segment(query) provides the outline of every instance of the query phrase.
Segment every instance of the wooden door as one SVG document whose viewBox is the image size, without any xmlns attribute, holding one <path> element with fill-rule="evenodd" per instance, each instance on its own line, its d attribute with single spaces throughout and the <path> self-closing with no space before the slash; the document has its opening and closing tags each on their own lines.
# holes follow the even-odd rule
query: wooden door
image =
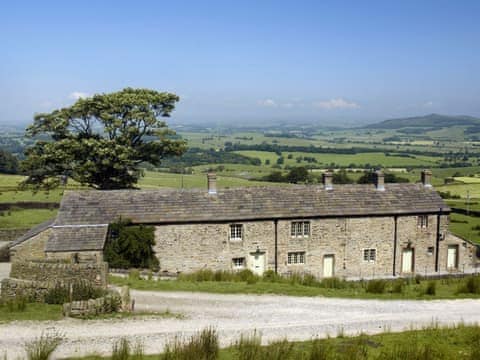
<svg viewBox="0 0 480 360">
<path fill-rule="evenodd" d="M 412 273 L 413 271 L 413 249 L 403 249 L 402 254 L 402 272 L 405 273 Z"/>
<path fill-rule="evenodd" d="M 447 251 L 447 268 L 450 269 L 457 269 L 458 267 L 458 246 L 456 245 L 449 245 Z"/>
<path fill-rule="evenodd" d="M 265 268 L 265 253 L 252 253 L 250 256 L 250 268 L 254 274 L 256 274 L 260 276 L 264 274 Z"/>
<path fill-rule="evenodd" d="M 334 255 L 325 255 L 323 259 L 323 277 L 333 277 L 334 275 Z"/>
</svg>

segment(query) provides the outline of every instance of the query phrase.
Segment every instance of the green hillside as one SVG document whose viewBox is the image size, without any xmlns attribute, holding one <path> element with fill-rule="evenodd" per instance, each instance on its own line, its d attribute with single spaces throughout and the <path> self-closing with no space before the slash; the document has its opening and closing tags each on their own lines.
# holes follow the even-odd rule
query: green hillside
<svg viewBox="0 0 480 360">
<path fill-rule="evenodd" d="M 392 129 L 390 130 L 406 128 L 428 128 L 431 130 L 448 127 L 461 126 L 471 127 L 469 126 L 480 126 L 480 119 L 469 116 L 453 116 L 437 114 L 429 114 L 429 115 L 404 118 L 391 119 L 383 121 L 379 123 L 372 124 L 365 126 L 365 128 L 376 129 Z"/>
</svg>

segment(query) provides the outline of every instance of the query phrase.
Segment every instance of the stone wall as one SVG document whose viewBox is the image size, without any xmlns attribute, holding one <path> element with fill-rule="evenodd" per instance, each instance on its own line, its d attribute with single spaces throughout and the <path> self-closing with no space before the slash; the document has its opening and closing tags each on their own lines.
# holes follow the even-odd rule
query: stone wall
<svg viewBox="0 0 480 360">
<path fill-rule="evenodd" d="M 118 293 L 110 293 L 102 297 L 96 299 L 92 299 L 81 301 L 72 301 L 72 302 L 63 304 L 63 312 L 64 316 L 73 317 L 77 317 L 81 318 L 94 316 L 102 314 L 114 313 L 120 309 L 122 301 Z"/>
<path fill-rule="evenodd" d="M 10 257 L 12 262 L 21 261 L 25 261 L 29 259 L 41 259 L 45 258 L 45 248 L 47 241 L 51 234 L 52 229 L 48 229 L 40 233 L 17 245 L 10 248 Z"/>
<path fill-rule="evenodd" d="M 70 283 L 80 281 L 88 281 L 96 286 L 107 287 L 108 264 L 104 262 L 80 264 L 64 263 L 53 261 L 39 261 L 33 260 L 31 261 L 17 261 L 12 263 L 10 277 L 16 279 L 32 281 L 49 284 L 62 283 Z"/>
<path fill-rule="evenodd" d="M 11 299 L 16 298 L 20 296 L 28 298 L 30 301 L 43 302 L 45 296 L 49 289 L 49 284 L 33 281 L 14 279 L 6 278 L 1 281 L 1 295 L 0 293 L 2 299 Z"/>
<path fill-rule="evenodd" d="M 71 261 L 81 263 L 88 263 L 103 262 L 103 251 L 79 251 L 75 252 L 71 252 L 46 252 L 45 257 L 49 260 L 67 261 L 69 262 Z"/>
<path fill-rule="evenodd" d="M 415 274 L 430 275 L 435 273 L 437 226 L 437 215 L 430 215 L 427 228 L 418 227 L 418 216 L 397 216 L 397 241 L 396 256 L 394 260 L 395 217 L 365 217 L 316 219 L 310 220 L 310 235 L 305 237 L 291 237 L 291 221 L 281 220 L 277 222 L 277 269 L 280 274 L 287 274 L 295 272 L 308 272 L 320 278 L 324 276 L 323 264 L 325 256 L 334 256 L 334 276 L 352 279 L 381 277 L 408 276 Z M 229 240 L 230 223 L 173 225 L 157 226 L 155 231 L 156 243 L 155 250 L 160 262 L 160 271 L 171 272 L 191 272 L 206 268 L 214 270 L 234 270 L 233 258 L 245 258 L 245 267 L 252 268 L 253 254 L 258 253 L 265 255 L 265 270 L 275 270 L 275 221 L 257 221 L 253 222 L 241 222 L 244 231 L 243 240 Z M 458 271 L 472 272 L 477 261 L 473 245 L 465 245 L 462 239 L 450 236 L 439 244 L 439 273 L 447 271 L 446 264 L 447 248 L 449 244 L 459 244 L 459 262 Z M 413 273 L 402 272 L 402 258 L 405 249 L 413 249 Z M 288 252 L 305 252 L 306 258 L 304 264 L 288 265 Z M 376 249 L 376 261 L 365 261 L 363 255 L 364 249 Z M 448 217 L 442 216 L 440 229 L 442 233 L 447 233 Z"/>
</svg>

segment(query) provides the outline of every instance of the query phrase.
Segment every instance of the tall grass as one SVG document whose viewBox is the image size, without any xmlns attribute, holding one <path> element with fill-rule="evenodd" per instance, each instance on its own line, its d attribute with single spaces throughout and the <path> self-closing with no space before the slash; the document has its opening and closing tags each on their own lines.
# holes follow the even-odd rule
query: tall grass
<svg viewBox="0 0 480 360">
<path fill-rule="evenodd" d="M 25 349 L 28 360 L 48 360 L 56 349 L 62 342 L 62 336 L 55 332 L 50 334 L 46 334 L 42 333 L 40 337 L 36 339 L 29 343 L 25 343 Z"/>
<path fill-rule="evenodd" d="M 219 356 L 219 348 L 218 335 L 215 329 L 211 328 L 207 328 L 197 334 L 195 334 L 185 341 L 183 341 L 177 338 L 171 343 L 166 345 L 165 352 L 160 356 L 160 360 L 189 360 L 193 359 L 202 360 L 216 360 Z"/>
</svg>

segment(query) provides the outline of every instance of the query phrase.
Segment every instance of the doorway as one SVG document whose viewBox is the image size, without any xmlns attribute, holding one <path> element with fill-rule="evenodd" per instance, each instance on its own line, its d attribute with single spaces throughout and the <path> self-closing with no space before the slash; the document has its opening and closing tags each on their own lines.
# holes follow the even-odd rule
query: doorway
<svg viewBox="0 0 480 360">
<path fill-rule="evenodd" d="M 323 259 L 323 277 L 333 277 L 334 275 L 334 255 L 330 254 L 329 255 L 325 255 Z"/>
<path fill-rule="evenodd" d="M 255 274 L 260 276 L 264 274 L 265 268 L 265 253 L 263 252 L 256 252 L 250 254 L 250 260 L 249 264 L 250 266 L 250 270 Z"/>
<path fill-rule="evenodd" d="M 453 270 L 458 269 L 458 245 L 449 245 L 447 251 L 447 269 L 449 270 Z"/>
<path fill-rule="evenodd" d="M 404 248 L 402 252 L 402 273 L 413 273 L 414 269 L 414 249 L 412 248 Z"/>
</svg>

